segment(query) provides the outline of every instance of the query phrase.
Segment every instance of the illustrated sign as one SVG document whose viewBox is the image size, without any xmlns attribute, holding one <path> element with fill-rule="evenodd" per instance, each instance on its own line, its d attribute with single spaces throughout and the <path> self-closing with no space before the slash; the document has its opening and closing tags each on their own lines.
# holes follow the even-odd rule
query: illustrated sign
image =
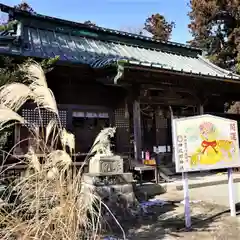
<svg viewBox="0 0 240 240">
<path fill-rule="evenodd" d="M 186 172 L 204 170 L 218 169 L 225 168 L 240 167 L 239 145 L 237 121 L 209 115 L 198 116 L 175 119 L 173 121 L 173 137 L 174 153 L 176 168 L 176 172 Z"/>
</svg>

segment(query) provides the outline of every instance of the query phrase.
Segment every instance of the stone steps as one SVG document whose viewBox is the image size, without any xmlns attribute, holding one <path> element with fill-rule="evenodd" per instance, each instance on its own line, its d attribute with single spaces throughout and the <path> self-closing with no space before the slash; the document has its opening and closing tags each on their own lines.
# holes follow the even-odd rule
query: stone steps
<svg viewBox="0 0 240 240">
<path fill-rule="evenodd" d="M 168 165 L 160 164 L 159 166 L 159 170 L 163 173 L 168 176 L 172 176 L 176 174 L 175 167 L 175 165 Z"/>
</svg>

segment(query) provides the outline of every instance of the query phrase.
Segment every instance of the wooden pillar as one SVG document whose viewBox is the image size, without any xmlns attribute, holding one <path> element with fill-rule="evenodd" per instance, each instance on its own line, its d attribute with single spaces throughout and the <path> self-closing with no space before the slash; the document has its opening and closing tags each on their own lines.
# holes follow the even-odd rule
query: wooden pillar
<svg viewBox="0 0 240 240">
<path fill-rule="evenodd" d="M 134 154 L 135 160 L 138 160 L 138 162 L 141 158 L 142 142 L 141 125 L 141 116 L 140 107 L 140 103 L 138 100 L 134 100 L 133 105 L 133 116 L 134 134 Z"/>
<path fill-rule="evenodd" d="M 16 145 L 16 146 L 13 151 L 14 156 L 15 155 L 19 155 L 22 154 L 21 148 L 20 145 L 20 139 L 21 141 L 20 133 L 21 125 L 17 123 L 16 122 L 14 129 L 14 145 Z"/>
<path fill-rule="evenodd" d="M 67 110 L 67 118 L 66 127 L 68 131 L 73 131 L 73 112 L 72 105 L 68 105 Z"/>
<path fill-rule="evenodd" d="M 175 150 L 174 141 L 173 137 L 175 133 L 173 132 L 175 131 L 173 123 L 174 117 L 174 115 L 172 107 L 169 105 L 169 109 L 171 121 L 171 128 L 172 140 L 172 144 L 171 149 L 172 147 L 171 151 L 172 149 L 172 163 L 176 164 L 175 163 L 175 161 L 174 150 Z"/>
<path fill-rule="evenodd" d="M 204 106 L 206 103 L 208 98 L 208 94 L 207 96 L 206 93 L 199 91 L 196 96 L 197 96 L 198 102 L 199 103 L 198 107 L 198 111 L 199 115 L 203 115 L 204 113 Z"/>
<path fill-rule="evenodd" d="M 115 118 L 116 134 L 116 149 L 117 153 L 123 154 L 128 152 L 128 154 L 131 152 L 130 137 L 129 115 L 128 113 L 127 115 L 127 109 L 120 105 L 120 106 L 116 108 L 114 114 Z"/>
<path fill-rule="evenodd" d="M 199 107 L 199 114 L 202 115 L 204 114 L 204 108 L 203 104 L 200 104 Z"/>
</svg>

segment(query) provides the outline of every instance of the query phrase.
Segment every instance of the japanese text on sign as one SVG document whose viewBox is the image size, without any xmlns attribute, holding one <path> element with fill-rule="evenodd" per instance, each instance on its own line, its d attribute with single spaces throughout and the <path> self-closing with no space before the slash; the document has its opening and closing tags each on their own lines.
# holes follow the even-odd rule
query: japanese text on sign
<svg viewBox="0 0 240 240">
<path fill-rule="evenodd" d="M 186 136 L 178 135 L 177 138 L 178 150 L 179 164 L 181 169 L 185 168 L 184 167 L 184 163 L 187 163 L 188 162 L 187 145 L 187 140 Z"/>
<path fill-rule="evenodd" d="M 230 125 L 230 136 L 231 140 L 236 141 L 237 136 L 236 135 L 236 124 L 232 123 Z"/>
</svg>

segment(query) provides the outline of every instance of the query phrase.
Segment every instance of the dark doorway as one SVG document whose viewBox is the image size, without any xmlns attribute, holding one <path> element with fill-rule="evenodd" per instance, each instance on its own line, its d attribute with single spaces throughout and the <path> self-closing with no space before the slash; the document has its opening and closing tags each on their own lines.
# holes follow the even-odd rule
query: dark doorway
<svg viewBox="0 0 240 240">
<path fill-rule="evenodd" d="M 110 126 L 110 121 L 108 113 L 90 112 L 84 112 L 74 111 L 73 114 L 72 120 L 73 132 L 75 133 L 76 143 L 76 152 L 79 153 L 88 153 L 90 150 L 93 144 L 96 137 L 102 129 L 103 129 Z"/>
</svg>

